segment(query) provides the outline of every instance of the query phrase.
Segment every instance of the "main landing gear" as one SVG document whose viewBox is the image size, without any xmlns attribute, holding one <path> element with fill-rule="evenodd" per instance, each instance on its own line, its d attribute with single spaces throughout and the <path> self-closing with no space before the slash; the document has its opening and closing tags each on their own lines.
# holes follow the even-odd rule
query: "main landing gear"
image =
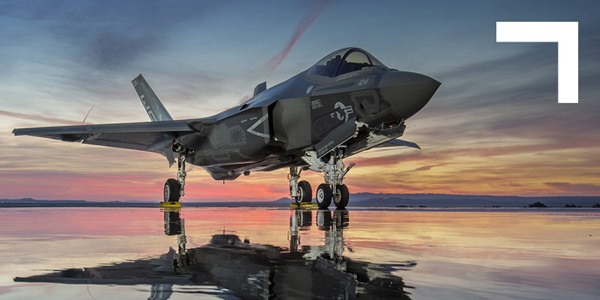
<svg viewBox="0 0 600 300">
<path fill-rule="evenodd" d="M 295 200 L 295 202 L 299 205 L 302 203 L 307 203 L 311 202 L 312 198 L 312 189 L 310 185 L 307 181 L 298 181 L 300 177 L 300 173 L 302 172 L 302 168 L 298 173 L 298 167 L 292 166 L 288 175 L 288 179 L 290 183 L 290 194 L 291 198 Z"/>
<path fill-rule="evenodd" d="M 170 178 L 165 182 L 164 189 L 164 202 L 178 202 L 180 198 L 184 196 L 184 192 L 185 180 L 187 174 L 185 170 L 186 166 L 187 152 L 181 149 L 178 149 L 179 155 L 177 163 L 178 165 L 177 179 Z"/>
<path fill-rule="evenodd" d="M 347 187 L 343 182 L 344 177 L 354 165 L 352 162 L 346 169 L 343 160 L 343 151 L 340 149 L 330 154 L 328 161 L 318 158 L 316 151 L 309 151 L 301 158 L 308 164 L 308 168 L 313 171 L 324 173 L 324 179 L 325 183 L 319 185 L 316 191 L 315 197 L 319 208 L 328 208 L 332 201 L 338 209 L 345 208 L 349 201 L 349 191 Z M 289 169 L 291 170 L 288 176 L 290 183 L 290 196 L 299 205 L 303 202 L 311 202 L 312 192 L 310 185 L 307 181 L 298 181 L 303 168 L 298 173 L 298 167 L 294 166 Z"/>
</svg>

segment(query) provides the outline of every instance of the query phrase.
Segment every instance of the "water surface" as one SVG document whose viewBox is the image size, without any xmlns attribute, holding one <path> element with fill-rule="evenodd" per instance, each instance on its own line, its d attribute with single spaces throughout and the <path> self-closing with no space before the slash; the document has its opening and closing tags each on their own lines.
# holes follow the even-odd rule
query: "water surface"
<svg viewBox="0 0 600 300">
<path fill-rule="evenodd" d="M 597 299 L 600 294 L 600 213 L 596 210 L 521 210 L 507 211 L 485 210 L 474 211 L 396 210 L 302 211 L 253 208 L 184 208 L 177 213 L 146 208 L 0 209 L 0 298 L 5 299 L 189 299 L 225 299 L 283 297 L 324 298 L 353 299 L 358 293 L 361 298 L 450 299 Z"/>
</svg>

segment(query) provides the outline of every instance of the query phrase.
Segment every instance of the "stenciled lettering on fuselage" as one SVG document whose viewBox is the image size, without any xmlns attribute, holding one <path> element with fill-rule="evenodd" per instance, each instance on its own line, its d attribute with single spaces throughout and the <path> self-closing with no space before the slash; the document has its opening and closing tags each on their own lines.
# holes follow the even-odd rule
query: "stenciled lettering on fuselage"
<svg viewBox="0 0 600 300">
<path fill-rule="evenodd" d="M 359 80 L 357 84 L 357 86 L 363 86 L 368 84 L 369 82 L 369 78 L 366 78 Z"/>
<path fill-rule="evenodd" d="M 316 99 L 316 100 L 311 101 L 311 109 L 313 110 L 318 109 L 323 107 L 323 106 L 320 99 Z"/>
</svg>

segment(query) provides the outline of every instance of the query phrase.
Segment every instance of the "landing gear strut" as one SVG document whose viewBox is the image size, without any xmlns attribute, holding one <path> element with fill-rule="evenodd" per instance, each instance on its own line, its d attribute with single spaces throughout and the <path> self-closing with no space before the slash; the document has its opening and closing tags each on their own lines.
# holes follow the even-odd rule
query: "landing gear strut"
<svg viewBox="0 0 600 300">
<path fill-rule="evenodd" d="M 184 197 L 184 192 L 185 180 L 187 173 L 185 172 L 187 155 L 186 151 L 180 151 L 179 150 L 177 179 L 170 178 L 165 182 L 164 189 L 164 202 L 175 202 L 179 201 L 180 197 Z"/>
<path fill-rule="evenodd" d="M 347 187 L 343 182 L 345 176 L 355 164 L 351 163 L 346 169 L 343 160 L 343 149 L 338 149 L 330 154 L 328 161 L 324 161 L 322 158 L 318 158 L 316 151 L 309 151 L 301 158 L 308 164 L 310 169 L 314 171 L 324 173 L 324 181 L 326 182 L 318 186 L 316 193 L 316 201 L 320 208 L 328 208 L 332 200 L 338 209 L 341 209 L 346 207 L 349 201 L 349 191 Z"/>
<path fill-rule="evenodd" d="M 290 183 L 290 196 L 299 206 L 301 202 L 311 202 L 312 198 L 312 189 L 310 185 L 307 181 L 297 181 L 299 180 L 302 169 L 298 172 L 298 167 L 292 166 L 288 175 L 288 179 Z"/>
</svg>

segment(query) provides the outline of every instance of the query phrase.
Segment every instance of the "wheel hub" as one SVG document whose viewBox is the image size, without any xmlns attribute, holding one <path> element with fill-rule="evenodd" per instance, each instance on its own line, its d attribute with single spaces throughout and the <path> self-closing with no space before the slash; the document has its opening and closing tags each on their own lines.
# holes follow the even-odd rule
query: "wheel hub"
<svg viewBox="0 0 600 300">
<path fill-rule="evenodd" d="M 319 189 L 317 192 L 317 193 L 316 197 L 318 202 L 322 202 L 324 199 L 324 191 Z"/>
<path fill-rule="evenodd" d="M 339 203 L 341 199 L 341 191 L 338 189 L 336 189 L 336 191 L 334 195 L 333 199 L 335 203 Z"/>
</svg>

